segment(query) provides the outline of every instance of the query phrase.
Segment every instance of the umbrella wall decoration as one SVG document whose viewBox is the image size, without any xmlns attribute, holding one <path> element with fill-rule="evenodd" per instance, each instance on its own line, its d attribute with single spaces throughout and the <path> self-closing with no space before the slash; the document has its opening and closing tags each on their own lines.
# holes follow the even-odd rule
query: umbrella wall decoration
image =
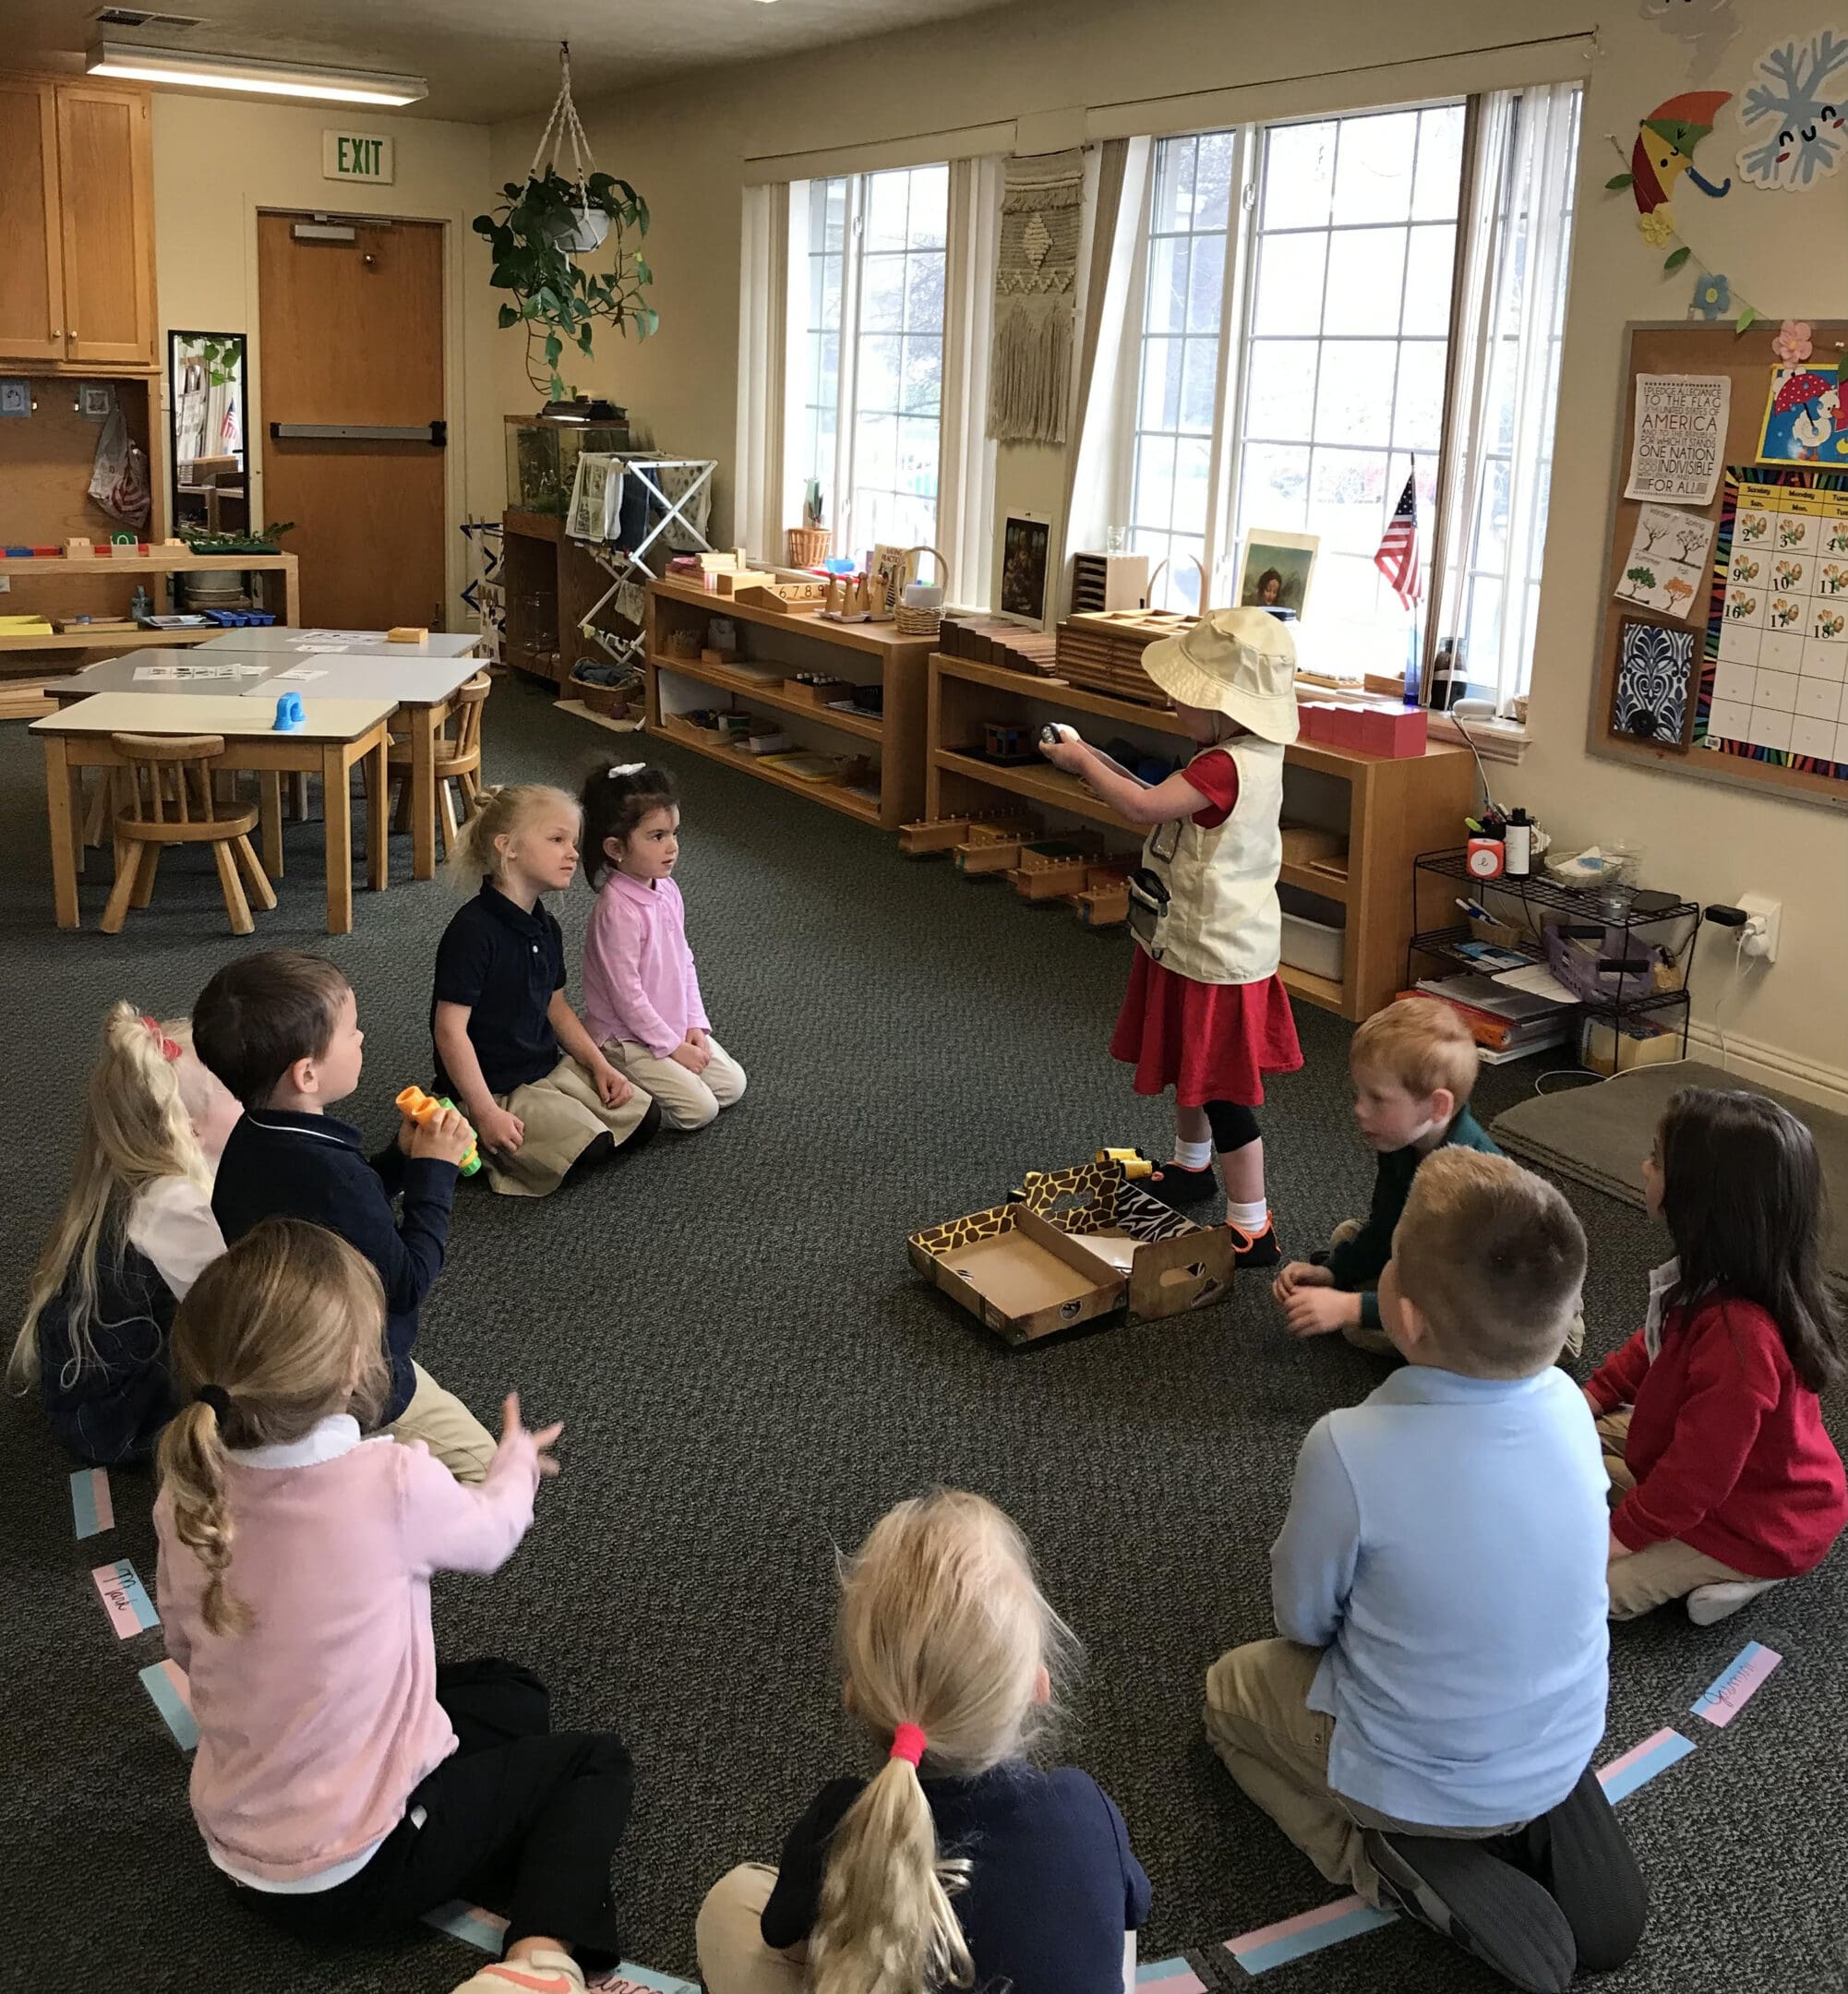
<svg viewBox="0 0 1848 1994">
<path fill-rule="evenodd" d="M 1710 136 L 1717 113 L 1731 98 L 1730 91 L 1685 91 L 1663 102 L 1641 120 L 1630 156 L 1630 169 L 1606 181 L 1607 191 L 1631 190 L 1645 239 L 1657 247 L 1671 247 L 1662 266 L 1670 273 L 1687 264 L 1692 252 L 1685 243 L 1677 244 L 1672 198 L 1684 179 L 1709 198 L 1722 198 L 1734 186 L 1730 175 L 1715 186 L 1696 166 L 1695 151 L 1701 141 Z M 1742 311 L 1739 330 L 1756 320 L 1757 313 L 1747 306 Z"/>
</svg>

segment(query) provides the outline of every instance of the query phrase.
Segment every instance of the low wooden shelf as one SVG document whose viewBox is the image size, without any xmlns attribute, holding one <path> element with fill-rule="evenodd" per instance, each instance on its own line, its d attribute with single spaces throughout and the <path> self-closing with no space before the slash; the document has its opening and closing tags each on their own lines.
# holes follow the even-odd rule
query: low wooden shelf
<svg viewBox="0 0 1848 1994">
<path fill-rule="evenodd" d="M 1344 831 L 1348 843 L 1346 871 L 1286 861 L 1279 880 L 1347 908 L 1346 945 L 1340 981 L 1285 964 L 1278 975 L 1291 993 L 1357 1021 L 1391 1000 L 1399 987 L 1413 917 L 1405 882 L 1413 858 L 1429 845 L 1453 843 L 1475 796 L 1473 765 L 1466 750 L 1434 742 L 1422 757 L 1392 760 L 1302 741 L 1286 750 L 1286 821 L 1291 814 L 1292 771 L 1340 784 L 1346 789 Z M 1072 776 L 1048 763 L 1000 765 L 964 752 L 990 718 L 1037 726 L 1042 719 L 1067 719 L 1095 738 L 1101 730 L 1082 726 L 1086 718 L 1109 720 L 1122 730 L 1185 742 L 1185 729 L 1173 711 L 1117 699 L 1067 683 L 938 653 L 930 657 L 928 702 L 929 771 L 924 815 L 932 818 L 992 805 L 994 791 L 1122 833 L 1123 846 L 1143 836 Z M 1323 787 L 1317 816 L 1340 815 L 1339 800 Z"/>
<path fill-rule="evenodd" d="M 205 555 L 152 545 L 146 555 L 114 557 L 0 557 L 0 575 L 47 583 L 72 582 L 93 583 L 105 577 L 129 582 L 151 574 L 211 571 L 280 573 L 283 595 L 282 621 L 292 626 L 299 622 L 297 556 L 289 553 Z M 196 643 L 224 634 L 223 629 L 214 626 L 194 631 L 75 631 L 47 635 L 31 633 L 0 636 L 0 655 L 78 651 L 112 652 L 148 646 Z M 21 603 L 17 583 L 5 598 L 9 612 L 28 613 L 43 606 Z"/>
<path fill-rule="evenodd" d="M 839 624 L 809 613 L 788 615 L 751 607 L 707 593 L 698 585 L 668 577 L 648 585 L 645 658 L 647 731 L 891 832 L 922 811 L 925 785 L 924 705 L 927 667 L 934 639 L 898 637 L 892 624 Z M 678 721 L 678 715 L 703 703 L 786 716 L 798 743 L 836 752 L 868 753 L 877 763 L 878 803 L 834 785 L 805 782 Z M 849 683 L 882 687 L 881 715 L 836 712 L 784 691 L 780 682 L 762 685 L 721 664 L 668 655 L 668 632 L 688 628 L 702 634 L 711 618 L 726 617 L 738 629 L 741 652 L 750 663 L 797 671 L 828 672 Z M 723 701 L 688 697 L 688 688 L 724 694 Z"/>
</svg>

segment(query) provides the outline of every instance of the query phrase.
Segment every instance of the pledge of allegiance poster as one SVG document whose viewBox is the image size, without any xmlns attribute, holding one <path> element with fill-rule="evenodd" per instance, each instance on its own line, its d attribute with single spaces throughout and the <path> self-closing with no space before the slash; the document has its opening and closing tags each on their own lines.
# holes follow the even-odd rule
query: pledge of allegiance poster
<svg viewBox="0 0 1848 1994">
<path fill-rule="evenodd" d="M 1730 402 L 1730 378 L 1639 374 L 1636 379 L 1636 419 L 1631 466 L 1625 497 L 1633 499 L 1681 501 L 1704 506 L 1712 500 L 1722 467 Z"/>
</svg>

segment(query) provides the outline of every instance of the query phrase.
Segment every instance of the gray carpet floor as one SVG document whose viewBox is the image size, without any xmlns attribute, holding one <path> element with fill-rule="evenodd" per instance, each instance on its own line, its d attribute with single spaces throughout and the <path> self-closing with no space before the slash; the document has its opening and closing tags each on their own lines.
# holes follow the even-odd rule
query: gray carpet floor
<svg viewBox="0 0 1848 1994">
<path fill-rule="evenodd" d="M 1088 1654 L 1063 1747 L 1117 1797 L 1156 1889 L 1149 1960 L 1295 1914 L 1335 1895 L 1232 1787 L 1201 1738 L 1201 1674 L 1222 1648 L 1268 1632 L 1267 1561 L 1301 1435 L 1323 1410 L 1364 1397 L 1382 1369 L 1337 1339 L 1292 1345 L 1257 1279 L 1216 1310 L 1011 1352 L 911 1272 L 906 1231 L 996 1200 L 1022 1169 L 1077 1161 L 1100 1142 L 1166 1143 L 1166 1107 L 1136 1099 L 1105 1048 L 1128 965 L 1126 943 L 935 863 L 901 860 L 888 838 L 738 774 L 665 750 L 685 785 L 682 883 L 715 1027 L 751 1074 L 748 1099 L 714 1127 L 534 1205 L 464 1188 L 419 1355 L 485 1414 L 515 1385 L 534 1419 L 565 1419 L 564 1466 L 522 1550 L 496 1580 L 440 1579 L 434 1602 L 439 1652 L 509 1654 L 546 1676 L 562 1724 L 618 1727 L 639 1761 L 638 1809 L 617 1869 L 633 1959 L 690 1973 L 699 1894 L 734 1859 L 768 1856 L 820 1780 L 865 1763 L 831 1681 L 832 1556 L 897 1497 L 940 1481 L 983 1490 L 1020 1520 Z M 275 1940 L 228 1899 L 189 1822 L 183 1762 L 135 1679 L 161 1639 L 115 1640 L 87 1574 L 123 1555 L 152 1580 L 148 1483 L 117 1472 L 114 1534 L 74 1543 L 66 1474 L 30 1403 L 11 1403 L 0 1474 L 0 1678 L 8 1708 L 6 1988 L 449 1989 L 479 1957 L 432 1933 L 391 1953 L 310 1953 Z M 1848 1677 L 1838 1651 L 1848 1558 L 1708 1632 L 1668 1612 L 1615 1634 L 1608 1755 L 1673 1724 L 1698 1748 L 1623 1807 L 1653 1890 L 1652 1927 L 1638 1962 L 1606 1984 L 1626 1992 L 1845 1986 Z M 368 1044 L 354 1119 L 383 1141 L 396 1088 L 428 1073 L 427 972 L 453 902 L 441 883 L 358 895 L 353 936 L 321 934 L 318 825 L 293 827 L 281 905 L 247 943 L 228 937 L 209 860 L 167 859 L 155 905 L 112 940 L 93 926 L 107 886 L 92 865 L 80 933 L 53 929 L 39 754 L 20 727 L 0 728 L 0 986 L 13 1027 L 0 1074 L 0 1172 L 9 1189 L 1 1288 L 10 1321 L 64 1184 L 73 1109 L 107 1000 L 176 1013 L 236 950 L 284 943 L 325 950 L 354 979 Z M 1349 1128 L 1343 1023 L 1299 1006 L 1306 1070 L 1276 1085 L 1266 1113 L 1273 1199 L 1289 1243 L 1306 1248 L 1368 1195 L 1369 1160 Z M 1475 1966 L 1401 1925 L 1276 1971 L 1277 1991 L 1486 1988 Z M 1633 1327 L 1662 1242 L 1638 1212 L 1567 1183 L 1591 1240 L 1589 1361 Z M 565 781 L 627 747 L 505 681 L 486 711 L 492 775 Z M 1750 1636 L 1785 1661 L 1730 1729 L 1710 1731 L 1687 1708 Z M 1484 1075 L 1484 1121 L 1532 1087 L 1531 1065 Z M 581 882 L 560 907 L 572 959 L 591 900 Z"/>
</svg>

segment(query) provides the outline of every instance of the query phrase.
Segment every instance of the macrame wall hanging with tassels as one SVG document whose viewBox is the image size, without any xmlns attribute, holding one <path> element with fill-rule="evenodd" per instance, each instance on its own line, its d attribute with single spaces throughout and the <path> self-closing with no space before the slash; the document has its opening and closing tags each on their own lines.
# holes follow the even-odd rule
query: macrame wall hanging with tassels
<svg viewBox="0 0 1848 1994">
<path fill-rule="evenodd" d="M 1083 203 L 1083 153 L 1076 149 L 1007 161 L 995 293 L 996 332 L 991 365 L 987 435 L 1001 442 L 1062 444 L 1065 439 L 1074 330 L 1075 296 Z"/>
</svg>

